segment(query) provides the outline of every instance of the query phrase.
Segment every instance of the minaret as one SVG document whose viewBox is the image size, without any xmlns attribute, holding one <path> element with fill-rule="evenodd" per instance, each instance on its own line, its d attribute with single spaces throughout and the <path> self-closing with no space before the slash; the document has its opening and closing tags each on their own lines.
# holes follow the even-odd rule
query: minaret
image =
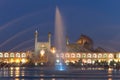
<svg viewBox="0 0 120 80">
<path fill-rule="evenodd" d="M 36 55 L 37 53 L 37 48 L 38 36 L 38 31 L 36 29 L 35 34 L 35 51 L 34 49 L 35 53 Z"/>
<path fill-rule="evenodd" d="M 48 35 L 48 39 L 49 45 L 49 51 L 51 47 L 51 33 L 49 31 Z"/>
<path fill-rule="evenodd" d="M 66 45 L 69 45 L 69 39 L 67 35 L 66 38 Z"/>
</svg>

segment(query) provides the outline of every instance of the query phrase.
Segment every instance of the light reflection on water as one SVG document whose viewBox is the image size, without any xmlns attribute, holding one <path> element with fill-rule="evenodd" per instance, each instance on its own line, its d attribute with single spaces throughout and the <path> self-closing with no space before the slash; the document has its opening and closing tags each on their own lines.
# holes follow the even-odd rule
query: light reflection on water
<svg viewBox="0 0 120 80">
<path fill-rule="evenodd" d="M 46 69 L 37 67 L 36 68 L 32 68 L 18 67 L 11 67 L 9 68 L 1 68 L 0 71 L 0 80 L 118 80 L 120 79 L 119 74 L 120 76 L 120 71 L 116 70 L 116 71 L 110 68 L 111 69 L 105 70 L 100 69 L 102 70 L 97 69 L 99 70 L 93 69 L 95 70 L 91 69 L 93 70 L 87 69 L 70 69 L 67 71 L 58 71 L 52 70 L 45 68 Z M 114 78 L 116 76 L 119 78 Z"/>
<path fill-rule="evenodd" d="M 108 80 L 112 80 L 112 78 L 108 78 Z"/>
<path fill-rule="evenodd" d="M 20 67 L 16 67 L 15 70 L 15 77 L 19 77 L 20 75 Z"/>
</svg>

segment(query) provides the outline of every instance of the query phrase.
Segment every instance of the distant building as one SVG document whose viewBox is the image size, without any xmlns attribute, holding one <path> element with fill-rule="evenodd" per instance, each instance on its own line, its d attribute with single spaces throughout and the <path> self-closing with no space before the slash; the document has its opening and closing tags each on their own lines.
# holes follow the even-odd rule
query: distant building
<svg viewBox="0 0 120 80">
<path fill-rule="evenodd" d="M 7 63 L 25 63 L 29 61 L 30 60 L 31 60 L 36 63 L 36 62 L 39 63 L 43 63 L 54 62 L 55 60 L 55 58 L 60 57 L 64 60 L 63 61 L 67 63 L 68 62 L 73 62 L 73 64 L 76 60 L 77 61 L 81 59 L 83 61 L 81 62 L 88 63 L 94 63 L 96 60 L 101 61 L 107 61 L 109 62 L 113 60 L 116 61 L 120 61 L 120 53 L 118 52 L 109 52 L 100 47 L 99 47 L 95 49 L 94 48 L 94 44 L 93 40 L 89 37 L 85 35 L 82 34 L 79 39 L 75 42 L 74 43 L 70 43 L 68 37 L 66 39 L 66 51 L 62 52 L 63 53 L 56 54 L 57 52 L 55 47 L 51 46 L 51 33 L 48 33 L 48 41 L 46 42 L 42 42 L 38 41 L 38 33 L 39 32 L 35 31 L 35 46 L 34 51 L 18 52 L 0 52 L 0 62 Z"/>
<path fill-rule="evenodd" d="M 91 38 L 87 36 L 82 34 L 78 40 L 74 43 L 70 43 L 68 37 L 66 39 L 66 52 L 61 53 L 60 55 L 56 54 L 56 57 L 62 57 L 62 58 L 67 64 L 67 62 L 71 62 L 75 63 L 74 62 L 79 60 L 81 59 L 83 63 L 94 63 L 97 59 L 100 63 L 100 61 L 107 61 L 109 62 L 113 60 L 118 61 L 120 60 L 120 53 L 110 52 L 107 51 L 100 47 L 99 47 L 95 49 L 92 47 L 94 47 L 93 43 L 94 44 L 92 39 Z"/>
<path fill-rule="evenodd" d="M 50 51 L 51 47 L 51 33 L 48 33 L 48 42 L 39 42 L 38 39 L 38 32 L 36 30 L 35 35 L 35 51 L 34 49 L 35 53 L 36 54 L 40 53 L 41 50 L 45 50 Z"/>
<path fill-rule="evenodd" d="M 34 58 L 32 59 L 36 61 L 35 62 L 41 63 L 44 62 L 45 63 L 50 61 L 48 60 L 52 57 L 50 57 L 51 55 L 51 51 L 50 53 L 51 49 L 51 33 L 48 33 L 48 41 L 46 42 L 39 42 L 38 39 L 38 33 L 36 30 L 35 35 L 35 48 L 33 54 Z"/>
<path fill-rule="evenodd" d="M 0 62 L 7 63 L 24 63 L 28 62 L 28 59 L 30 55 L 30 52 L 0 52 Z"/>
</svg>

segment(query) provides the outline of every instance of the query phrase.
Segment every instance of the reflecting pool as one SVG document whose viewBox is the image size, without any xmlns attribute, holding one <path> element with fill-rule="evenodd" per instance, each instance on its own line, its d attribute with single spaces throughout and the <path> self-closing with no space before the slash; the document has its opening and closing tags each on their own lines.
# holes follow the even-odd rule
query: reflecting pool
<svg viewBox="0 0 120 80">
<path fill-rule="evenodd" d="M 70 68 L 64 71 L 65 70 L 61 71 L 55 70 L 54 68 L 42 67 L 11 67 L 7 68 L 0 68 L 0 80 L 119 80 L 120 78 L 120 71 L 118 70 L 114 70 L 110 69 L 106 70 L 100 69 L 92 69 L 88 68 L 90 69 L 78 68 Z"/>
</svg>

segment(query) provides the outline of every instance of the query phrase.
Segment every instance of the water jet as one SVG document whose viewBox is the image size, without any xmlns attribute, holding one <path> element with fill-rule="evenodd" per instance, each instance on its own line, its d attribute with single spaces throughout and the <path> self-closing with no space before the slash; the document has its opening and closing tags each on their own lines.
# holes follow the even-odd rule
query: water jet
<svg viewBox="0 0 120 80">
<path fill-rule="evenodd" d="M 65 36 L 64 32 L 64 28 L 63 24 L 62 20 L 63 22 L 62 17 L 59 9 L 56 5 L 55 18 L 55 45 L 57 52 L 56 50 L 56 55 L 58 55 L 58 57 L 56 57 L 55 68 L 57 70 L 58 70 L 62 71 L 66 69 L 66 67 L 63 61 L 62 60 L 61 53 L 64 52 L 65 46 L 66 46 L 65 43 L 65 38 L 64 34 Z"/>
</svg>

